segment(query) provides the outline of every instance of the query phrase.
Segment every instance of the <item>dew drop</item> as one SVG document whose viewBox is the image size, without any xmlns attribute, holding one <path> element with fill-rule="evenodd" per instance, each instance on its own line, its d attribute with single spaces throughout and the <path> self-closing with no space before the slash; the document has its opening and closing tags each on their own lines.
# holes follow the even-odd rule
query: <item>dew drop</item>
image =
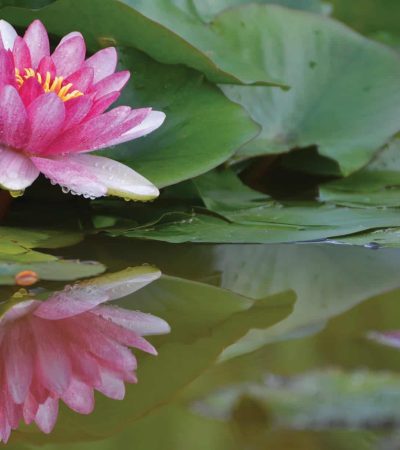
<svg viewBox="0 0 400 450">
<path fill-rule="evenodd" d="M 24 190 L 14 190 L 16 191 L 11 191 L 9 192 L 11 196 L 11 197 L 16 198 L 20 197 L 24 194 Z"/>
</svg>

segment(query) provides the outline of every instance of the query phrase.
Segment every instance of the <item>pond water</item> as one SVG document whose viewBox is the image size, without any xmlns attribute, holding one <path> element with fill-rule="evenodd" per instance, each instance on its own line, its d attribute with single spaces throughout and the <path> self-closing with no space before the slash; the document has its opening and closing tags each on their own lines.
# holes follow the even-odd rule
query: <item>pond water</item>
<svg viewBox="0 0 400 450">
<path fill-rule="evenodd" d="M 62 258 L 101 262 L 109 275 L 98 275 L 76 283 L 69 272 L 61 282 L 62 272 L 42 279 L 21 291 L 21 286 L 6 284 L 1 287 L 5 316 L 11 318 L 2 321 L 2 377 L 13 373 L 13 366 L 29 372 L 28 365 L 42 364 L 41 378 L 56 382 L 63 379 L 65 371 L 74 371 L 109 332 L 98 319 L 110 319 L 110 305 L 118 305 L 125 319 L 124 327 L 137 330 L 158 350 L 158 356 L 151 355 L 151 348 L 142 344 L 132 345 L 146 350 L 133 350 L 138 360 L 137 383 L 127 382 L 124 400 L 116 400 L 119 394 L 103 380 L 102 393 L 96 392 L 94 411 L 90 414 L 80 414 L 70 409 L 80 409 L 80 399 L 66 397 L 69 408 L 61 401 L 56 426 L 50 434 L 44 434 L 34 425 L 21 424 L 12 434 L 7 446 L 11 449 L 43 448 L 164 450 L 307 449 L 371 449 L 394 450 L 399 448 L 400 355 L 395 334 L 382 334 L 400 329 L 400 251 L 320 244 L 281 245 L 175 245 L 94 237 L 73 246 L 51 251 Z M 10 335 L 10 328 L 28 322 L 36 343 L 35 358 L 27 359 L 27 345 L 20 332 Z M 36 310 L 23 310 L 34 299 L 43 301 Z M 57 353 L 68 347 L 68 364 Z M 7 407 L 3 387 L 2 412 Z M 104 308 L 105 312 L 94 314 L 95 308 Z M 43 366 L 54 372 L 44 374 Z M 123 311 L 140 311 L 130 315 Z"/>
</svg>

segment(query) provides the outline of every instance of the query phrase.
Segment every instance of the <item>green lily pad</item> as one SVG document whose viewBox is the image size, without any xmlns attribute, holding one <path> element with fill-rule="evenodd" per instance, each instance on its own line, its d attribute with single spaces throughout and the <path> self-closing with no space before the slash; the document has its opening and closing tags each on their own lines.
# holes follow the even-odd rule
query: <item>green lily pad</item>
<svg viewBox="0 0 400 450">
<path fill-rule="evenodd" d="M 64 231 L 47 230 L 39 231 L 13 227 L 0 226 L 0 258 L 4 260 L 23 263 L 30 262 L 49 261 L 57 259 L 54 256 L 31 250 L 34 248 L 56 248 L 75 244 L 80 241 L 83 237 L 80 233 Z"/>
<path fill-rule="evenodd" d="M 221 13 L 223 10 L 234 7 L 250 3 L 267 4 L 273 4 L 296 9 L 319 13 L 327 13 L 331 10 L 329 4 L 324 3 L 319 0 L 257 0 L 253 1 L 249 0 L 193 0 L 193 6 L 197 14 L 199 14 L 202 19 L 208 22 L 213 20 L 217 14 Z"/>
<path fill-rule="evenodd" d="M 320 200 L 345 205 L 381 206 L 394 207 L 400 206 L 400 139 L 395 139 L 392 143 L 382 150 L 372 162 L 363 169 L 345 178 L 332 182 L 320 186 Z"/>
<path fill-rule="evenodd" d="M 27 263 L 2 262 L 0 259 L 0 285 L 12 285 L 16 284 L 15 276 L 19 273 L 25 271 L 32 271 L 37 274 L 38 280 L 61 281 L 67 281 L 94 276 L 104 272 L 105 266 L 100 263 L 93 261 L 88 262 L 75 260 L 59 260 L 54 257 L 54 260 L 42 262 L 32 262 L 26 257 Z"/>
<path fill-rule="evenodd" d="M 259 86 L 222 86 L 224 93 L 231 99 L 245 106 L 253 117 L 263 128 L 260 135 L 239 150 L 236 156 L 238 160 L 260 155 L 286 152 L 292 149 L 316 145 L 320 154 L 337 161 L 343 174 L 349 174 L 366 164 L 377 150 L 383 145 L 399 130 L 400 98 L 398 79 L 400 72 L 400 58 L 397 53 L 374 42 L 366 39 L 334 21 L 320 16 L 277 7 L 256 5 L 243 8 L 230 10 L 218 17 L 218 25 L 226 36 L 234 36 L 240 28 L 240 41 L 246 41 L 248 48 L 261 49 L 268 70 L 273 70 L 277 78 L 284 79 L 291 89 L 287 91 Z M 249 23 L 251 27 L 242 26 Z"/>
<path fill-rule="evenodd" d="M 400 14 L 400 3 L 396 0 L 329 0 L 332 5 L 334 16 L 364 34 L 375 36 L 383 35 L 381 33 L 388 33 L 400 38 L 398 23 L 397 19 Z"/>
<path fill-rule="evenodd" d="M 270 243 L 319 241 L 339 236 L 344 236 L 372 229 L 400 226 L 400 216 L 397 209 L 335 207 L 337 206 L 315 202 L 294 202 L 283 204 L 277 203 L 267 196 L 244 186 L 232 172 L 227 170 L 210 172 L 193 180 L 199 193 L 209 211 L 197 208 L 195 211 L 183 208 L 175 211 L 157 207 L 147 210 L 147 221 L 138 223 L 124 217 L 123 210 L 115 209 L 112 216 L 117 217 L 121 213 L 121 220 L 115 222 L 114 226 L 99 229 L 110 235 L 164 241 L 174 243 L 193 242 L 216 243 Z M 100 207 L 99 214 L 104 218 Z"/>
<path fill-rule="evenodd" d="M 133 81 L 124 91 L 122 103 L 138 107 L 150 105 L 154 108 L 165 112 L 167 116 L 166 121 L 160 129 L 146 137 L 117 147 L 112 150 L 102 151 L 101 154 L 109 156 L 131 166 L 160 187 L 176 183 L 205 172 L 219 165 L 232 156 L 235 151 L 257 134 L 258 128 L 250 119 L 244 109 L 226 99 L 220 91 L 205 80 L 201 74 L 182 67 L 161 65 L 143 54 L 132 49 L 123 49 L 120 53 L 122 67 L 131 70 L 133 74 Z"/>
<path fill-rule="evenodd" d="M 281 81 L 274 79 L 272 73 L 265 74 L 259 61 L 253 57 L 252 64 L 243 64 L 243 58 L 247 56 L 248 48 L 245 44 L 239 50 L 235 43 L 218 36 L 219 30 L 204 23 L 188 4 L 175 0 L 155 0 L 151 2 L 139 0 L 58 0 L 39 10 L 8 7 L 2 9 L 2 18 L 18 26 L 25 27 L 33 20 L 39 18 L 44 22 L 49 31 L 56 35 L 63 35 L 71 31 L 78 30 L 84 34 L 89 48 L 93 51 L 102 46 L 115 45 L 131 47 L 143 51 L 160 62 L 170 64 L 184 64 L 203 72 L 211 81 L 223 83 L 256 83 L 282 85 Z"/>
</svg>

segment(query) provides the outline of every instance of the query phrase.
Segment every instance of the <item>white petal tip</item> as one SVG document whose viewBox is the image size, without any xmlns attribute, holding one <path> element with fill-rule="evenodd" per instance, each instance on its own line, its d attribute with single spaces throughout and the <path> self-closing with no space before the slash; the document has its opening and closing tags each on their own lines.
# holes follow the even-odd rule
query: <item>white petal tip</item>
<svg viewBox="0 0 400 450">
<path fill-rule="evenodd" d="M 8 50 L 13 48 L 15 39 L 16 39 L 17 35 L 16 31 L 11 24 L 6 21 L 2 19 L 0 21 L 0 32 L 3 43 L 5 49 Z"/>
</svg>

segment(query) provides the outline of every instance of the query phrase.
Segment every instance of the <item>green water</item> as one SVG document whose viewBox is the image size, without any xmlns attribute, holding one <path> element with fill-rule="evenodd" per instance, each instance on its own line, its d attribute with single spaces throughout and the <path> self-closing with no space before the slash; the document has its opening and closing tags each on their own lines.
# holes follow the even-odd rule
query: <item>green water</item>
<svg viewBox="0 0 400 450">
<path fill-rule="evenodd" d="M 11 449 L 26 449 L 38 446 L 48 449 L 125 449 L 146 450 L 327 449 L 398 449 L 400 440 L 400 375 L 400 350 L 367 339 L 368 332 L 400 329 L 400 251 L 329 245 L 171 245 L 119 239 L 90 238 L 78 245 L 51 251 L 58 256 L 102 262 L 110 273 L 145 264 L 154 265 L 162 271 L 162 277 L 140 290 L 113 303 L 125 308 L 151 313 L 166 320 L 171 327 L 171 334 L 148 338 L 160 354 L 156 357 L 138 352 L 138 384 L 127 386 L 126 398 L 121 401 L 110 400 L 97 393 L 95 411 L 87 416 L 76 414 L 63 405 L 54 431 L 49 435 L 43 434 L 33 425 L 14 431 L 7 446 Z M 66 282 L 40 281 L 32 289 L 61 290 Z M 2 286 L 2 296 L 7 298 L 19 288 L 11 286 Z"/>
</svg>

